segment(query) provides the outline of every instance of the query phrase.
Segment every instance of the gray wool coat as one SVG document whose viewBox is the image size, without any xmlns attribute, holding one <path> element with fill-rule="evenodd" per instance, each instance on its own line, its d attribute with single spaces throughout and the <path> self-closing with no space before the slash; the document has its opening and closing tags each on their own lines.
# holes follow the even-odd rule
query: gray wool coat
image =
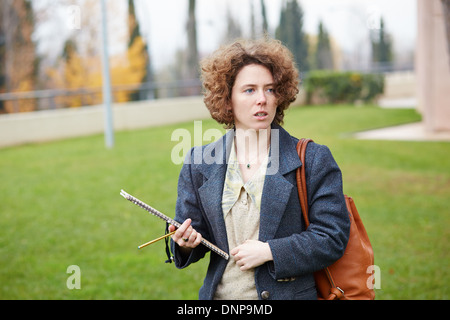
<svg viewBox="0 0 450 320">
<path fill-rule="evenodd" d="M 255 281 L 259 299 L 316 299 L 317 295 L 313 276 L 313 272 L 332 264 L 343 255 L 348 240 L 350 224 L 342 188 L 341 172 L 328 147 L 314 143 L 309 143 L 306 153 L 306 176 L 308 195 L 310 226 L 305 231 L 296 183 L 296 169 L 302 165 L 296 150 L 297 140 L 279 125 L 272 125 L 271 147 L 268 166 L 261 203 L 259 240 L 268 243 L 272 252 L 273 260 L 255 268 Z M 205 146 L 191 148 L 191 153 L 187 155 L 179 176 L 175 220 L 181 222 L 191 217 L 193 228 L 224 251 L 229 252 L 226 229 L 221 204 L 228 157 L 235 130 L 229 130 L 221 139 Z M 216 288 L 222 277 L 227 261 L 212 251 L 207 273 L 199 293 L 199 299 L 213 299 Z M 201 244 L 195 248 L 188 257 L 183 257 L 180 253 L 178 245 L 172 241 L 171 246 L 176 267 L 182 269 L 202 258 L 210 250 Z"/>
</svg>

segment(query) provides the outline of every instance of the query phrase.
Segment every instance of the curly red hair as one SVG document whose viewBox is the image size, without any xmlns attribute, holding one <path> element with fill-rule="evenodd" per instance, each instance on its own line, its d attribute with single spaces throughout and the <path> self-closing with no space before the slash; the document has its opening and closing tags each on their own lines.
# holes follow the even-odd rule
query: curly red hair
<svg viewBox="0 0 450 320">
<path fill-rule="evenodd" d="M 231 109 L 231 92 L 237 75 L 244 66 L 252 64 L 257 64 L 266 67 L 272 74 L 275 84 L 275 94 L 277 98 L 277 112 L 273 122 L 283 125 L 284 112 L 295 99 L 298 93 L 299 76 L 292 53 L 278 40 L 270 39 L 261 39 L 259 40 L 238 40 L 231 44 L 227 45 L 221 47 L 210 56 L 201 61 L 201 73 L 204 91 L 204 101 L 213 119 L 220 123 L 225 125 L 225 128 L 232 128 L 234 124 L 234 118 Z"/>
</svg>

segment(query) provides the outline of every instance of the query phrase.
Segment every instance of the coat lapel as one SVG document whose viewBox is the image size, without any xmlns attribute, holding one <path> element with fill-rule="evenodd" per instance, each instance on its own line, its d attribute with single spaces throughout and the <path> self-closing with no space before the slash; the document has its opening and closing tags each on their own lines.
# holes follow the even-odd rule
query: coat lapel
<svg viewBox="0 0 450 320">
<path fill-rule="evenodd" d="M 294 185 L 285 178 L 285 175 L 301 166 L 301 162 L 297 153 L 295 144 L 292 138 L 284 129 L 279 126 L 272 126 L 271 143 L 270 165 L 274 166 L 266 177 L 264 185 L 261 203 L 259 240 L 262 241 L 272 240 L 277 231 L 291 194 L 295 189 Z"/>
<path fill-rule="evenodd" d="M 201 165 L 201 172 L 206 180 L 198 190 L 200 199 L 210 227 L 215 238 L 210 240 L 222 249 L 228 252 L 228 242 L 226 232 L 226 228 L 222 210 L 222 198 L 225 176 L 227 168 L 227 161 L 234 135 L 233 129 L 231 130 L 216 142 L 209 145 L 203 152 L 209 155 L 214 154 L 213 158 L 219 161 L 206 165 Z"/>
</svg>

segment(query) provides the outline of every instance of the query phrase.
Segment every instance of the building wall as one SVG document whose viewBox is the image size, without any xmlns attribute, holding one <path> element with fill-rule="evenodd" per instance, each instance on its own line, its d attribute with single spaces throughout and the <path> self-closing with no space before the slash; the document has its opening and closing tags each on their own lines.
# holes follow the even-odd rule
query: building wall
<svg viewBox="0 0 450 320">
<path fill-rule="evenodd" d="M 26 143 L 43 142 L 48 141 L 104 133 L 104 118 L 103 105 L 68 109 L 64 109 L 0 115 L 0 147 L 18 145 Z M 113 121 L 115 130 L 129 130 L 167 124 L 180 123 L 180 122 L 210 118 L 209 112 L 205 106 L 202 97 L 191 97 L 187 98 L 178 98 L 126 103 L 113 105 Z"/>
<path fill-rule="evenodd" d="M 422 114 L 426 130 L 431 132 L 450 131 L 450 54 L 447 48 L 447 36 L 445 30 L 445 24 L 441 0 L 418 0 L 418 36 L 416 56 L 417 88 L 419 106 L 417 107 Z"/>
</svg>

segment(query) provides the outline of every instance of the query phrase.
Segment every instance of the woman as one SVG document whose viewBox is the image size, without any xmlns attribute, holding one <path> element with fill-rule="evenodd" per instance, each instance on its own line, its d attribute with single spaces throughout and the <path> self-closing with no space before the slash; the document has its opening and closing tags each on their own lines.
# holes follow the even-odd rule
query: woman
<svg viewBox="0 0 450 320">
<path fill-rule="evenodd" d="M 202 78 L 205 91 L 205 103 L 213 118 L 230 130 L 218 141 L 202 147 L 194 147 L 186 158 L 179 177 L 175 220 L 184 222 L 172 237 L 172 248 L 177 268 L 184 268 L 204 257 L 208 249 L 200 243 L 203 237 L 231 255 L 228 261 L 212 252 L 207 274 L 199 294 L 199 299 L 316 299 L 317 295 L 313 276 L 313 272 L 330 265 L 342 256 L 348 240 L 349 220 L 342 188 L 341 173 L 328 148 L 311 142 L 307 150 L 305 164 L 301 163 L 296 150 L 297 139 L 291 136 L 282 127 L 284 112 L 295 99 L 298 92 L 298 75 L 291 52 L 278 41 L 265 39 L 254 41 L 238 41 L 230 45 L 222 47 L 202 62 Z M 306 165 L 310 226 L 305 231 L 297 190 L 295 172 L 302 165 Z M 213 158 L 214 162 L 206 161 L 206 156 Z M 176 230 L 174 226 L 170 226 L 170 231 Z"/>
</svg>

